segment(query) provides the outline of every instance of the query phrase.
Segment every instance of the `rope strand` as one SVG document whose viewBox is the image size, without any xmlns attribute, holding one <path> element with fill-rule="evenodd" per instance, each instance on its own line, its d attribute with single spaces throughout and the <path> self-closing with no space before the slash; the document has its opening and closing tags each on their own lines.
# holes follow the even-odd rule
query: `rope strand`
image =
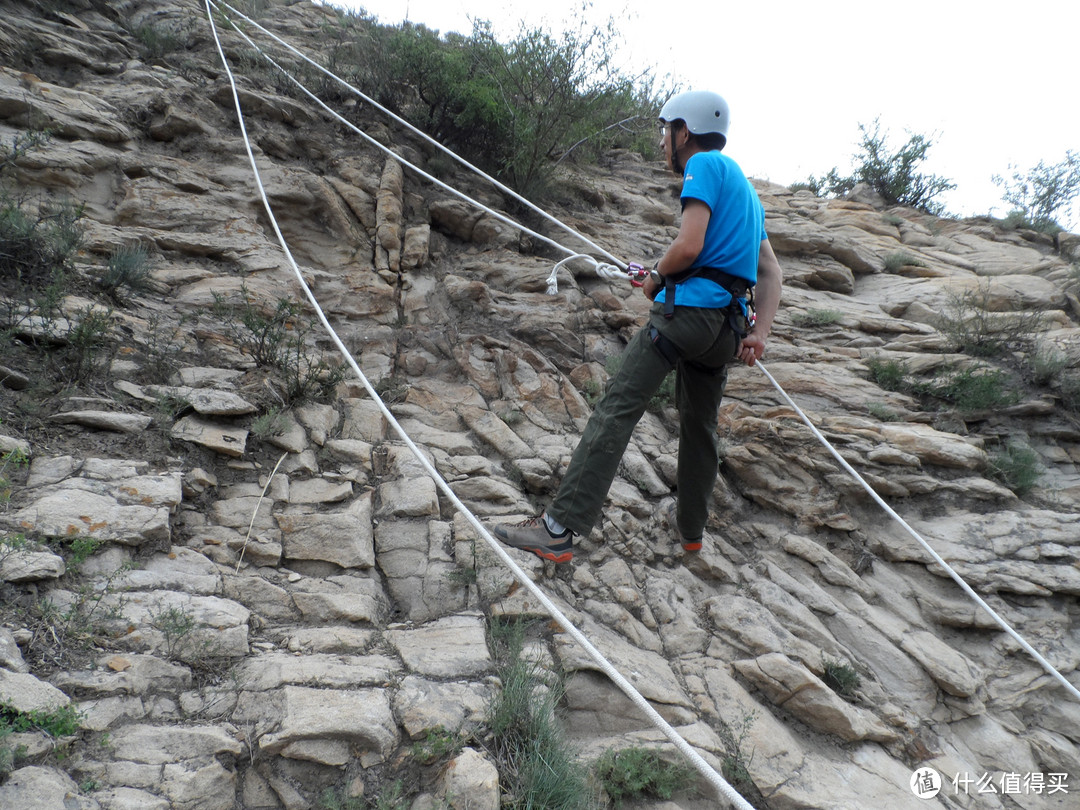
<svg viewBox="0 0 1080 810">
<path fill-rule="evenodd" d="M 1052 676 L 1080 701 L 1080 690 L 1070 682 L 1022 637 L 972 589 L 960 575 L 897 513 L 881 498 L 857 471 L 853 468 L 831 444 L 761 363 L 755 363 L 784 399 L 795 411 L 815 436 L 838 462 L 886 512 L 913 537 L 964 591 L 981 608 Z"/>
</svg>

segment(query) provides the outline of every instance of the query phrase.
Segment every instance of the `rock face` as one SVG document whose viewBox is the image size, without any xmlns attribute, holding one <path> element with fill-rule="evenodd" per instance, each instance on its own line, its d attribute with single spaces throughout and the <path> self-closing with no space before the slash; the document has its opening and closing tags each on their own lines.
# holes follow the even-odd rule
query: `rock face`
<svg viewBox="0 0 1080 810">
<path fill-rule="evenodd" d="M 58 741 L 34 728 L 9 737 L 25 748 L 0 778 L 0 806 L 16 808 L 311 808 L 327 790 L 371 798 L 402 777 L 414 807 L 499 807 L 498 762 L 482 731 L 498 681 L 485 630 L 490 620 L 546 616 L 434 482 L 356 379 L 284 408 L 281 381 L 216 304 L 243 301 L 270 318 L 281 301 L 297 303 L 290 324 L 316 323 L 260 206 L 202 4 L 186 0 L 74 1 L 48 5 L 1 2 L 0 139 L 47 128 L 50 138 L 9 167 L 22 190 L 84 204 L 85 245 L 78 266 L 89 277 L 119 245 L 142 244 L 152 257 L 153 285 L 108 312 L 118 340 L 95 394 L 36 402 L 32 367 L 0 370 L 9 498 L 0 511 L 0 704 L 17 715 L 75 710 L 79 729 Z M 721 416 L 722 469 L 704 551 L 685 556 L 658 516 L 675 483 L 677 428 L 670 407 L 642 419 L 611 492 L 603 524 L 581 540 L 573 565 L 556 572 L 524 554 L 512 554 L 590 640 L 713 766 L 740 765 L 740 789 L 760 808 L 923 808 L 910 783 L 918 768 L 940 771 L 944 807 L 1074 808 L 1080 789 L 1080 703 L 1041 670 L 836 463 L 757 369 L 735 368 Z M 1080 432 L 1076 381 L 1080 363 L 1075 236 L 1053 245 L 983 220 L 961 222 L 757 183 L 788 284 L 766 360 L 769 370 L 846 459 L 1005 618 L 1075 685 L 1080 685 Z M 552 494 L 605 376 L 604 359 L 618 352 L 648 309 L 641 295 L 587 275 L 560 277 L 557 297 L 544 294 L 552 261 L 520 251 L 513 230 L 462 205 L 255 76 L 240 75 L 240 97 L 270 201 L 304 276 L 331 322 L 401 426 L 465 505 L 488 524 L 537 512 Z M 674 189 L 674 179 L 632 154 L 616 154 L 605 169 L 578 170 L 567 186 L 584 190 L 573 211 L 593 240 L 650 261 L 676 232 L 672 213 L 654 202 Z M 609 747 L 670 745 L 565 632 L 536 620 L 530 639 L 539 661 L 566 676 L 560 720 L 586 763 Z M 1008 403 L 982 408 L 882 386 L 876 368 L 985 377 L 1009 364 L 971 357 L 951 323 L 989 311 L 1003 332 L 1024 317 L 1053 366 Z M 305 2 L 270 5 L 261 23 L 317 54 L 332 10 Z M 1000 449 L 1022 440 L 1042 474 L 1020 497 L 993 475 Z M 181 55 L 151 57 L 133 33 L 152 29 L 186 35 Z M 414 743 L 448 731 L 470 741 L 437 762 L 417 757 Z M 306 369 L 338 360 L 318 330 L 298 338 Z M 718 807 L 711 794 L 685 789 L 666 808 Z M 423 163 L 413 137 L 399 132 L 385 141 Z M 91 302 L 73 293 L 62 306 L 74 323 Z M 859 678 L 846 697 L 834 686 L 837 670 Z M 226 51 L 235 62 L 246 45 L 224 32 Z M 44 604 L 65 638 L 44 634 Z"/>
</svg>

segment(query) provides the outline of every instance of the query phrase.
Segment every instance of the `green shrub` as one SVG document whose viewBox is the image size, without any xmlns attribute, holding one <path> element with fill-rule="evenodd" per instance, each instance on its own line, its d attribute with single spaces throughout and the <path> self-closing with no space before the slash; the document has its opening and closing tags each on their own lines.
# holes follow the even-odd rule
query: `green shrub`
<svg viewBox="0 0 1080 810">
<path fill-rule="evenodd" d="M 972 413 L 1009 407 L 1021 401 L 1021 394 L 1013 385 L 1010 376 L 999 369 L 960 369 L 959 371 L 943 368 L 932 380 L 920 383 L 916 387 L 917 391 L 948 402 L 960 413 Z"/>
<path fill-rule="evenodd" d="M 992 180 L 1003 189 L 1002 200 L 1016 207 L 1005 220 L 1013 227 L 1028 227 L 1051 234 L 1063 230 L 1057 219 L 1080 194 L 1080 152 L 1068 150 L 1062 160 L 1057 163 L 1048 165 L 1042 160 L 1024 173 L 1010 165 L 1012 173 L 1008 179 L 996 174 Z"/>
<path fill-rule="evenodd" d="M 288 421 L 279 408 L 271 408 L 266 412 L 259 415 L 253 419 L 250 429 L 253 436 L 264 440 L 271 437 L 283 434 L 288 428 Z"/>
<path fill-rule="evenodd" d="M 100 550 L 105 542 L 93 536 L 75 535 L 51 538 L 48 545 L 63 556 L 68 567 L 75 569 Z"/>
<path fill-rule="evenodd" d="M 79 732 L 83 717 L 76 707 L 70 705 L 52 710 L 41 709 L 22 712 L 6 705 L 0 705 L 0 727 L 5 727 L 16 733 L 34 730 L 39 730 L 55 738 L 71 736 Z"/>
<path fill-rule="evenodd" d="M 1001 357 L 1011 352 L 1028 348 L 1041 328 L 1044 320 L 1042 313 L 1034 311 L 1020 312 L 995 312 L 990 310 L 991 298 L 988 284 L 950 296 L 940 325 L 941 331 L 952 339 L 957 345 L 959 350 L 978 357 Z"/>
<path fill-rule="evenodd" d="M 884 258 L 884 267 L 887 272 L 894 273 L 903 267 L 908 266 L 927 267 L 926 263 L 911 254 L 904 251 L 897 251 L 887 254 Z"/>
<path fill-rule="evenodd" d="M 148 60 L 155 60 L 190 47 L 192 40 L 192 30 L 190 26 L 180 27 L 165 23 L 140 25 L 129 32 L 139 44 L 142 58 Z"/>
<path fill-rule="evenodd" d="M 813 327 L 820 326 L 834 325 L 840 323 L 843 318 L 843 313 L 836 310 L 814 309 L 813 308 L 804 313 L 797 313 L 793 319 L 796 325 Z"/>
<path fill-rule="evenodd" d="M 870 415 L 883 422 L 891 422 L 900 421 L 901 417 L 898 413 L 882 403 L 872 402 L 867 404 L 867 410 Z"/>
<path fill-rule="evenodd" d="M 1024 495 L 1033 488 L 1041 476 L 1041 467 L 1038 455 L 1033 449 L 1019 442 L 1012 441 L 990 455 L 990 476 L 999 481 L 1018 495 Z"/>
<path fill-rule="evenodd" d="M 84 383 L 93 378 L 99 370 L 109 362 L 111 356 L 104 350 L 111 343 L 112 321 L 112 313 L 92 306 L 87 306 L 83 311 L 77 313 L 66 335 L 66 344 L 56 358 L 61 372 L 65 379 L 73 383 Z"/>
<path fill-rule="evenodd" d="M 842 195 L 852 190 L 856 184 L 864 183 L 878 193 L 888 204 L 909 206 L 936 215 L 943 214 L 943 205 L 935 201 L 941 194 L 956 188 L 955 183 L 936 175 L 923 174 L 918 170 L 934 142 L 922 134 L 912 134 L 903 146 L 893 153 L 886 142 L 887 133 L 882 133 L 879 118 L 869 125 L 859 124 L 861 139 L 858 153 L 854 156 L 855 170 L 851 175 L 842 176 L 835 167 L 822 178 L 811 177 L 807 184 L 818 193 Z"/>
<path fill-rule="evenodd" d="M 0 243 L 4 246 L 0 254 L 0 281 L 17 297 L 35 300 L 36 295 L 63 281 L 75 254 L 81 245 L 83 207 L 70 203 L 42 203 L 36 208 L 0 189 Z"/>
<path fill-rule="evenodd" d="M 456 756 L 461 750 L 464 744 L 464 736 L 460 733 L 451 732 L 440 726 L 439 727 L 427 729 L 423 739 L 413 743 L 411 750 L 412 756 L 423 764 L 430 764 L 447 757 Z"/>
<path fill-rule="evenodd" d="M 659 750 L 634 747 L 625 749 L 606 751 L 596 763 L 595 770 L 603 789 L 614 802 L 616 807 L 620 807 L 625 799 L 634 800 L 652 797 L 669 800 L 676 790 L 685 788 L 692 783 L 694 772 L 687 764 L 667 762 Z"/>
<path fill-rule="evenodd" d="M 909 376 L 910 372 L 907 364 L 902 361 L 876 357 L 867 359 L 866 364 L 870 373 L 870 379 L 883 389 L 892 391 L 905 392 L 910 389 Z"/>
<path fill-rule="evenodd" d="M 346 375 L 346 366 L 311 357 L 308 339 L 316 329 L 317 324 L 312 318 L 304 319 L 301 305 L 287 298 L 280 298 L 268 315 L 246 288 L 241 287 L 239 302 L 233 302 L 214 292 L 213 313 L 221 319 L 241 350 L 249 355 L 258 366 L 275 370 L 280 374 L 275 381 L 281 405 L 289 405 L 330 396 Z"/>
<path fill-rule="evenodd" d="M 1032 354 L 1027 357 L 1025 362 L 1032 381 L 1039 385 L 1045 385 L 1056 379 L 1068 364 L 1068 356 L 1051 346 L 1042 345 Z"/>
<path fill-rule="evenodd" d="M 749 768 L 753 758 L 753 751 L 748 753 L 744 750 L 746 741 L 757 717 L 756 712 L 747 712 L 738 720 L 730 724 L 724 724 L 719 731 L 725 748 L 721 763 L 722 774 L 735 789 L 744 794 L 756 789 L 750 774 Z"/>
<path fill-rule="evenodd" d="M 316 806 L 317 810 L 368 810 L 369 806 L 363 797 L 354 797 L 346 795 L 344 791 L 328 788 L 322 793 Z"/>
<path fill-rule="evenodd" d="M 523 28 L 506 43 L 496 38 L 489 23 L 476 22 L 470 36 L 453 33 L 444 36 L 424 26 L 406 22 L 397 26 L 380 26 L 364 15 L 344 16 L 327 33 L 331 69 L 465 158 L 500 177 L 526 196 L 537 197 L 550 188 L 556 164 L 570 155 L 593 157 L 614 146 L 654 150 L 654 121 L 664 94 L 657 91 L 649 68 L 627 76 L 619 66 L 620 44 L 614 19 L 599 25 L 587 16 L 584 6 L 558 35 L 543 28 Z"/>
<path fill-rule="evenodd" d="M 118 302 L 120 290 L 125 287 L 135 293 L 147 290 L 150 280 L 150 272 L 149 251 L 142 245 L 121 246 L 113 251 L 98 284 L 104 292 Z"/>
<path fill-rule="evenodd" d="M 29 459 L 23 450 L 16 448 L 4 454 L 0 459 L 0 506 L 6 506 L 10 501 L 14 485 L 8 470 L 22 471 L 29 467 Z M 4 543 L 4 538 L 0 538 L 0 543 Z"/>
<path fill-rule="evenodd" d="M 150 626 L 162 634 L 164 646 L 164 654 L 167 660 L 176 661 L 185 660 L 185 654 L 190 652 L 195 640 L 193 633 L 202 626 L 190 610 L 175 606 L 164 607 L 159 605 L 149 610 Z"/>
<path fill-rule="evenodd" d="M 586 810 L 590 802 L 586 771 L 578 761 L 557 720 L 555 710 L 562 695 L 562 685 L 535 661 L 523 656 L 524 626 L 518 622 L 493 622 L 488 629 L 501 687 L 489 706 L 488 723 L 508 798 L 502 806 L 534 810 Z"/>
<path fill-rule="evenodd" d="M 861 682 L 861 678 L 856 670 L 848 664 L 830 659 L 822 655 L 823 681 L 838 694 L 849 699 L 855 696 L 855 693 Z"/>
</svg>

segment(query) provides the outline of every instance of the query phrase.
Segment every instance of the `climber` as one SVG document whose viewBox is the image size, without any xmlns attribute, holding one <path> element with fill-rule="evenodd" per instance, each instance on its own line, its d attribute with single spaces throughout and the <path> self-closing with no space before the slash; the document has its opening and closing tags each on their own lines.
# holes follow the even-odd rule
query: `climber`
<svg viewBox="0 0 1080 810">
<path fill-rule="evenodd" d="M 669 168 L 682 178 L 682 219 L 678 234 L 641 287 L 653 303 L 648 321 L 626 347 L 621 365 L 588 422 L 553 502 L 544 513 L 518 524 L 495 526 L 494 533 L 502 542 L 560 564 L 572 560 L 574 535 L 587 535 L 600 516 L 603 504 L 635 425 L 669 372 L 676 369 L 676 397 L 680 426 L 676 500 L 664 515 L 687 553 L 700 550 L 719 462 L 716 435 L 718 409 L 727 379 L 726 365 L 739 360 L 751 366 L 762 357 L 780 297 L 782 272 L 764 229 L 764 211 L 755 191 L 735 161 L 721 153 L 726 144 L 730 110 L 724 98 L 709 91 L 688 91 L 673 96 L 662 108 L 659 117 L 662 150 Z M 746 295 L 752 291 L 757 320 L 749 327 Z"/>
</svg>

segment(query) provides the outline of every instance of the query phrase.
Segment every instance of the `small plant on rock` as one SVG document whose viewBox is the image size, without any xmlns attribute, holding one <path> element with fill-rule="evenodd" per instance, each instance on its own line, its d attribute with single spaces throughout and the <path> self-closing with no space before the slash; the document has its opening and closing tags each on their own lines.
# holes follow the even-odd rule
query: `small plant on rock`
<svg viewBox="0 0 1080 810">
<path fill-rule="evenodd" d="M 993 311 L 989 285 L 982 285 L 976 289 L 953 295 L 949 299 L 940 327 L 943 332 L 957 343 L 960 351 L 979 357 L 1000 357 L 1014 351 L 1027 349 L 1034 342 L 1034 338 L 1043 326 L 1043 314 L 1036 311 L 1025 311 L 1003 312 Z"/>
<path fill-rule="evenodd" d="M 843 318 L 843 313 L 837 310 L 815 309 L 811 309 L 804 313 L 799 313 L 794 316 L 795 325 L 813 327 L 833 325 L 840 323 Z"/>
<path fill-rule="evenodd" d="M 1020 442 L 1012 441 L 990 455 L 990 475 L 1017 494 L 1022 496 L 1032 490 L 1041 476 L 1041 468 L 1038 455 L 1033 449 Z"/>
<path fill-rule="evenodd" d="M 838 694 L 846 699 L 854 698 L 861 681 L 859 674 L 851 665 L 831 659 L 822 655 L 823 681 Z"/>
<path fill-rule="evenodd" d="M 636 800 L 652 797 L 669 800 L 674 792 L 690 784 L 694 773 L 690 767 L 681 763 L 672 763 L 666 760 L 658 750 L 638 747 L 633 747 L 620 750 L 607 750 L 594 765 L 596 773 L 604 790 L 614 802 L 616 807 L 621 807 L 624 800 Z"/>
<path fill-rule="evenodd" d="M 118 304 L 121 300 L 120 291 L 125 288 L 135 293 L 143 291 L 150 285 L 150 269 L 149 252 L 143 245 L 136 245 L 123 246 L 113 251 L 109 258 L 105 269 L 98 282 L 100 288 Z"/>
<path fill-rule="evenodd" d="M 535 661 L 523 655 L 525 628 L 520 622 L 493 622 L 488 629 L 501 687 L 489 708 L 488 722 L 495 752 L 506 780 L 506 790 L 511 797 L 509 806 L 542 810 L 586 810 L 590 800 L 586 771 L 567 742 L 557 720 L 555 710 L 562 693 L 561 683 Z"/>
<path fill-rule="evenodd" d="M 1049 233 L 1056 233 L 1062 229 L 1057 219 L 1080 194 L 1080 153 L 1069 150 L 1060 162 L 1048 165 L 1042 159 L 1032 168 L 1023 172 L 1011 166 L 1012 174 L 1007 178 L 995 174 L 993 180 L 1003 191 L 1002 199 L 1014 207 L 1008 218 L 1015 227 L 1026 227 Z"/>
<path fill-rule="evenodd" d="M 183 653 L 193 645 L 193 633 L 200 625 L 191 611 L 174 606 L 164 607 L 159 607 L 150 611 L 150 625 L 162 634 L 164 646 L 164 654 L 167 659 L 173 661 L 183 660 Z"/>
<path fill-rule="evenodd" d="M 301 306 L 288 298 L 280 298 L 269 313 L 245 287 L 241 287 L 239 304 L 215 292 L 213 313 L 222 319 L 240 349 L 250 356 L 257 365 L 276 372 L 276 383 L 281 404 L 288 405 L 329 396 L 346 375 L 345 366 L 312 357 L 307 338 L 316 330 L 314 320 L 304 320 Z"/>
<path fill-rule="evenodd" d="M 414 759 L 426 765 L 434 763 L 447 757 L 456 756 L 461 750 L 464 744 L 464 735 L 459 732 L 452 732 L 440 726 L 426 730 L 424 738 L 413 743 L 411 751 Z"/>
<path fill-rule="evenodd" d="M 870 374 L 870 379 L 882 388 L 891 391 L 904 392 L 908 390 L 910 385 L 909 380 L 910 373 L 907 364 L 902 361 L 889 359 L 881 357 L 868 358 L 866 364 Z"/>
<path fill-rule="evenodd" d="M 750 775 L 749 768 L 753 758 L 753 750 L 747 755 L 744 749 L 746 740 L 757 718 L 756 712 L 746 712 L 734 725 L 724 724 L 719 732 L 726 748 L 721 767 L 723 776 L 740 792 L 745 792 L 749 789 L 756 789 Z"/>
<path fill-rule="evenodd" d="M 17 733 L 36 729 L 55 738 L 71 736 L 79 732 L 83 717 L 76 707 L 71 704 L 51 710 L 41 709 L 22 712 L 10 706 L 0 705 L 0 724 L 8 727 Z"/>
<path fill-rule="evenodd" d="M 951 181 L 936 175 L 922 173 L 919 169 L 933 143 L 926 135 L 911 134 L 907 142 L 894 152 L 887 144 L 887 132 L 882 132 L 880 120 L 876 119 L 871 125 L 859 124 L 861 139 L 858 152 L 854 157 L 855 169 L 851 175 L 842 176 L 835 167 L 822 178 L 811 177 L 806 185 L 817 193 L 844 195 L 860 183 L 865 183 L 882 197 L 888 204 L 909 206 L 936 215 L 943 214 L 943 205 L 935 199 L 956 187 Z"/>
<path fill-rule="evenodd" d="M 996 410 L 1017 404 L 1021 399 L 1021 394 L 1014 386 L 1009 374 L 999 369 L 987 368 L 968 368 L 957 370 L 943 367 L 931 381 L 918 384 L 915 388 L 920 393 L 927 394 L 950 404 L 961 414 L 972 414 L 990 410 Z"/>
<path fill-rule="evenodd" d="M 0 459 L 0 506 L 6 506 L 10 501 L 14 485 L 9 474 L 9 469 L 19 470 L 29 465 L 29 459 L 24 451 L 19 448 L 14 448 L 3 455 Z"/>
<path fill-rule="evenodd" d="M 926 263 L 918 258 L 909 253 L 902 251 L 897 251 L 887 254 L 884 258 L 884 267 L 887 272 L 894 273 L 906 266 L 927 267 Z"/>
</svg>

